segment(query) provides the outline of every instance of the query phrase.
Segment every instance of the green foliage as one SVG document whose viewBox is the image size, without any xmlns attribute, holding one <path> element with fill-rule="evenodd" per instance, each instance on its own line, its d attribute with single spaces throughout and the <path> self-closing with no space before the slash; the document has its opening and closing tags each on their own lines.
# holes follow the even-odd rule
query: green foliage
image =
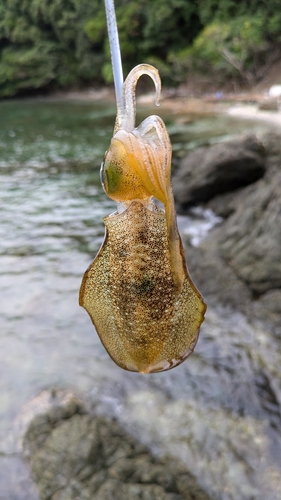
<svg viewBox="0 0 281 500">
<path fill-rule="evenodd" d="M 204 26 L 218 20 L 219 21 L 225 22 L 245 16 L 249 18 L 252 16 L 260 16 L 268 19 L 270 18 L 280 11 L 280 0 L 245 0 L 240 2 L 236 0 L 197 0 L 198 8 L 198 14 L 201 21 Z"/>
<path fill-rule="evenodd" d="M 116 14 L 125 75 L 135 65 L 142 62 L 151 63 L 156 60 L 164 70 L 164 76 L 171 80 L 173 76 L 167 65 L 168 58 L 171 47 L 175 50 L 191 42 L 193 38 L 198 32 L 199 22 L 196 12 L 196 6 L 194 2 L 183 0 L 171 0 L 167 2 L 163 0 L 121 0 L 115 0 Z M 84 27 L 85 32 L 93 42 L 103 43 L 103 49 L 105 57 L 102 73 L 106 82 L 112 82 L 112 74 L 110 64 L 110 54 L 106 31 L 106 22 L 104 13 L 100 12 L 97 16 L 86 23 Z"/>
<path fill-rule="evenodd" d="M 83 29 L 86 18 L 94 15 L 101 7 L 101 1 L 84 2 L 80 0 L 0 0 L 0 96 L 12 95 L 20 91 L 45 87 L 53 83 L 60 87 L 70 86 L 80 81 L 93 79 L 101 81 L 100 75 L 102 66 L 101 45 L 97 45 L 89 39 Z"/>
<path fill-rule="evenodd" d="M 233 77 L 248 81 L 259 77 L 281 50 L 281 14 L 279 0 L 247 0 L 240 2 L 232 0 L 155 0 L 115 0 L 117 20 L 125 75 L 138 63 L 145 62 L 156 65 L 167 83 L 184 81 L 188 71 L 201 71 L 226 78 Z M 92 82 L 112 82 L 112 74 L 103 0 L 0 0 L 0 97 L 13 95 L 19 92 L 49 87 L 67 87 Z"/>
<path fill-rule="evenodd" d="M 281 25 L 276 21 L 280 14 L 269 19 L 259 13 L 250 17 L 245 15 L 226 21 L 218 20 L 206 25 L 194 40 L 192 45 L 184 50 L 170 56 L 170 61 L 173 65 L 176 73 L 181 78 L 184 73 L 193 70 L 206 74 L 206 72 L 215 77 L 219 75 L 221 80 L 227 80 L 233 78 L 243 81 L 252 82 L 261 77 L 275 58 L 280 57 L 281 51 L 277 43 L 281 34 Z M 273 30 L 275 30 L 275 43 L 272 42 Z M 227 1 L 229 7 L 232 1 Z"/>
</svg>

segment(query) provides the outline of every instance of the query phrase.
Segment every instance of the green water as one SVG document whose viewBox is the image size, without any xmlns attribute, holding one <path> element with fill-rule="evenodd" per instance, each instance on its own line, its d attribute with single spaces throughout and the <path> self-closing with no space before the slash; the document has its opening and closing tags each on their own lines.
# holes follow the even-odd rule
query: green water
<svg viewBox="0 0 281 500">
<path fill-rule="evenodd" d="M 87 314 L 78 305 L 78 293 L 83 273 L 93 259 L 102 242 L 104 233 L 102 218 L 115 210 L 115 204 L 107 198 L 100 187 L 99 166 L 110 141 L 115 117 L 115 107 L 106 103 L 45 100 L 15 100 L 0 103 L 1 124 L 0 137 L 0 283 L 1 291 L 0 314 L 0 386 L 0 498 L 7 500 L 35 500 L 38 496 L 31 486 L 28 470 L 21 461 L 16 430 L 22 409 L 28 400 L 45 388 L 54 385 L 73 389 L 94 398 L 98 395 L 102 411 L 109 411 L 141 438 L 162 452 L 180 457 L 202 485 L 216 498 L 227 500 L 268 499 L 281 498 L 280 453 L 280 416 L 277 407 L 264 404 L 256 390 L 256 376 L 262 366 L 266 366 L 267 380 L 281 393 L 280 376 L 277 369 L 281 361 L 280 348 L 270 334 L 249 323 L 242 316 L 222 311 L 209 310 L 195 354 L 179 368 L 165 373 L 147 377 L 125 372 L 114 365 L 101 345 Z M 243 132 L 262 132 L 267 126 L 224 117 L 200 117 L 185 125 L 176 125 L 167 112 L 163 114 L 176 152 Z M 197 222 L 189 218 L 180 222 L 196 228 Z M 140 119 L 149 112 L 143 109 Z"/>
</svg>

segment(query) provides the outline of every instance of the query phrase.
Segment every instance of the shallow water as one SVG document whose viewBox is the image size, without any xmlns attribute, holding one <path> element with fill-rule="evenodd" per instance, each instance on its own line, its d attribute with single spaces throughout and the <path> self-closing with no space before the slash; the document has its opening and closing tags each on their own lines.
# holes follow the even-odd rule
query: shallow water
<svg viewBox="0 0 281 500">
<path fill-rule="evenodd" d="M 281 499 L 280 451 L 281 357 L 280 347 L 271 334 L 255 323 L 251 324 L 242 316 L 226 310 L 209 309 L 195 353 L 181 366 L 169 372 L 147 376 L 125 372 L 114 365 L 101 345 L 86 312 L 78 306 L 78 293 L 82 276 L 102 242 L 104 230 L 101 218 L 115 210 L 115 205 L 102 192 L 99 179 L 99 165 L 110 140 L 115 116 L 115 107 L 101 103 L 34 100 L 0 102 L 2 121 L 0 135 L 1 156 L 0 161 L 0 286 L 2 290 L 0 308 L 0 384 L 0 499 L 34 499 L 38 496 L 29 489 L 27 469 L 21 464 L 14 432 L 15 420 L 26 402 L 44 388 L 52 386 L 71 387 L 100 400 L 100 411 L 112 412 L 141 439 L 151 445 L 156 451 L 180 457 L 208 491 L 217 499 Z M 189 137 L 191 146 L 218 140 L 245 131 L 263 132 L 269 126 L 222 117 L 203 117 L 184 125 L 176 125 L 164 114 L 176 150 L 180 149 Z M 202 224 L 198 223 L 198 214 L 191 214 L 189 218 L 180 218 L 181 231 L 192 236 L 195 246 L 215 222 L 210 214 L 203 214 Z"/>
</svg>

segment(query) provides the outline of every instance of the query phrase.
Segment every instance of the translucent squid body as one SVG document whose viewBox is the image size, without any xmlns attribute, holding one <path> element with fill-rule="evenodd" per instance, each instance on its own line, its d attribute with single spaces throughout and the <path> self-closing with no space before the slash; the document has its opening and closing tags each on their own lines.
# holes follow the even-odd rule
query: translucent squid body
<svg viewBox="0 0 281 500">
<path fill-rule="evenodd" d="M 149 116 L 135 129 L 135 93 L 137 81 L 142 74 L 148 74 L 154 81 L 158 101 L 161 88 L 161 81 L 157 70 L 153 66 L 141 64 L 132 70 L 124 83 L 123 90 L 124 108 L 118 109 L 113 138 L 101 166 L 101 176 L 104 189 L 107 195 L 118 203 L 118 211 L 104 218 L 106 229 L 105 239 L 99 253 L 84 275 L 80 291 L 79 303 L 87 310 L 104 346 L 113 360 L 123 369 L 145 373 L 169 370 L 184 361 L 193 350 L 198 338 L 199 329 L 204 317 L 206 306 L 201 295 L 192 282 L 186 266 L 183 248 L 177 227 L 174 202 L 170 179 L 171 161 L 171 145 L 165 125 L 159 116 Z M 163 203 L 163 210 L 154 199 Z"/>
</svg>

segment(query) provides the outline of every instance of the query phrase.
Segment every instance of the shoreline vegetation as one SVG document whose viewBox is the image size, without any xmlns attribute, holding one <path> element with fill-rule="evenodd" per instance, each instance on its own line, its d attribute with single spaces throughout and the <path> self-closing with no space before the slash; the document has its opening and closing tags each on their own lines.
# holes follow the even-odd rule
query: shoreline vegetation
<svg viewBox="0 0 281 500">
<path fill-rule="evenodd" d="M 210 76 L 204 78 L 197 75 L 187 76 L 187 81 L 176 87 L 172 86 L 162 85 L 160 100 L 160 106 L 170 102 L 179 102 L 187 100 L 200 100 L 211 103 L 228 102 L 260 102 L 269 98 L 269 92 L 271 87 L 281 85 L 281 57 L 272 67 L 265 76 L 259 83 L 254 83 L 250 86 L 236 86 L 234 82 L 230 79 L 221 84 L 217 79 Z M 44 89 L 9 97 L 13 99 L 39 97 L 49 99 L 57 98 L 61 99 L 96 100 L 104 100 L 114 102 L 116 99 L 113 84 L 103 85 L 101 84 L 84 86 L 85 87 L 74 86 L 63 89 Z M 137 98 L 138 102 L 146 104 L 154 101 L 154 90 L 150 81 L 144 77 L 138 82 L 137 93 Z M 161 80 L 163 76 L 160 68 L 156 66 L 160 73 Z M 281 96 L 276 96 L 273 100 L 278 100 Z"/>
<path fill-rule="evenodd" d="M 160 110 L 169 110 L 179 120 L 186 115 L 217 114 L 226 113 L 234 117 L 264 121 L 281 125 L 281 102 L 281 60 L 276 62 L 264 78 L 257 84 L 244 88 L 235 88 L 231 81 L 226 82 L 221 87 L 215 79 L 209 78 L 202 79 L 196 75 L 189 79 L 188 83 L 183 84 L 176 88 L 163 86 L 160 99 Z M 28 94 L 11 97 L 13 99 L 29 98 L 49 100 L 104 101 L 115 104 L 116 100 L 113 85 L 101 85 L 97 86 L 90 86 L 80 89 L 75 87 L 68 89 Z M 141 80 L 138 85 L 137 106 L 153 106 L 155 101 L 154 91 L 147 87 L 146 83 Z M 280 87 L 280 94 L 275 96 L 270 96 L 270 89 L 276 86 Z"/>
<path fill-rule="evenodd" d="M 172 0 L 168 2 L 161 0 L 115 0 L 115 5 L 124 73 L 128 73 L 135 65 L 146 62 L 159 69 L 164 86 L 176 88 L 177 93 L 187 85 L 192 93 L 207 92 L 211 81 L 214 92 L 237 93 L 241 89 L 250 89 L 261 84 L 281 61 L 281 17 L 278 0 L 250 0 L 240 3 L 229 0 L 215 0 L 211 2 L 184 0 Z M 47 2 L 12 0 L 0 1 L 0 98 L 75 88 L 86 88 L 90 85 L 108 85 L 113 81 L 104 5 L 103 0 L 51 0 Z"/>
</svg>

